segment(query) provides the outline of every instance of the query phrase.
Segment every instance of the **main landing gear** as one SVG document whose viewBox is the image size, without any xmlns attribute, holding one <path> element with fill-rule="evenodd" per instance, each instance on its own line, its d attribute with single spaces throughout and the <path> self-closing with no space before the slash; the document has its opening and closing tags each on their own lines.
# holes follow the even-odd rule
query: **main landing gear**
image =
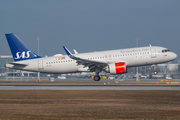
<svg viewBox="0 0 180 120">
<path fill-rule="evenodd" d="M 94 81 L 100 81 L 101 77 L 100 78 L 99 74 L 101 70 L 97 68 L 96 69 L 95 76 L 94 77 Z"/>
<path fill-rule="evenodd" d="M 100 81 L 100 79 L 101 79 L 99 75 L 95 75 L 94 77 L 94 81 Z"/>
</svg>

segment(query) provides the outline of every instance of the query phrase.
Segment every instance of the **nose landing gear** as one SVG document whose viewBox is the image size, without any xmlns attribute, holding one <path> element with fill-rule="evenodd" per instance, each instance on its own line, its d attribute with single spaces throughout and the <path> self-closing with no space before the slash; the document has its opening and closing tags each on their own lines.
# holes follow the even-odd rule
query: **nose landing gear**
<svg viewBox="0 0 180 120">
<path fill-rule="evenodd" d="M 154 75 L 157 75 L 158 72 L 155 70 L 155 65 L 152 65 L 152 67 Z"/>
<path fill-rule="evenodd" d="M 152 72 L 155 74 L 153 75 L 157 75 L 158 72 L 156 71 Z"/>
</svg>

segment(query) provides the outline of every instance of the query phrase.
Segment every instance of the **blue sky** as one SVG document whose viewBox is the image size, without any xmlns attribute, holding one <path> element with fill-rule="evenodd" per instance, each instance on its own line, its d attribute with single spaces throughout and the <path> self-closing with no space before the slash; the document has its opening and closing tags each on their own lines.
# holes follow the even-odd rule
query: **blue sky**
<svg viewBox="0 0 180 120">
<path fill-rule="evenodd" d="M 1 42 L 0 47 L 0 55 L 11 55 L 4 33 L 15 33 L 33 52 L 38 53 L 36 36 L 40 36 L 40 53 L 42 56 L 46 55 L 51 56 L 59 53 L 66 54 L 61 46 L 66 46 L 69 50 L 76 49 L 79 53 L 86 52 L 97 51 L 136 47 L 136 36 L 139 36 L 139 46 L 147 46 L 150 44 L 156 46 L 161 46 L 165 47 L 180 55 L 180 14 L 180 1 L 178 0 L 0 0 L 0 38 Z M 178 56 L 176 61 L 180 59 Z"/>
</svg>

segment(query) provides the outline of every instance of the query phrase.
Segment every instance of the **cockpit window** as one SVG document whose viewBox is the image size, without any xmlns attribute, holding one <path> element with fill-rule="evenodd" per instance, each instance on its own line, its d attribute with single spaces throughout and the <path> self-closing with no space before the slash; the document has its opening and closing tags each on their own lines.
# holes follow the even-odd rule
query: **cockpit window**
<svg viewBox="0 0 180 120">
<path fill-rule="evenodd" d="M 171 51 L 166 49 L 161 51 L 163 52 L 161 53 L 169 52 Z"/>
</svg>

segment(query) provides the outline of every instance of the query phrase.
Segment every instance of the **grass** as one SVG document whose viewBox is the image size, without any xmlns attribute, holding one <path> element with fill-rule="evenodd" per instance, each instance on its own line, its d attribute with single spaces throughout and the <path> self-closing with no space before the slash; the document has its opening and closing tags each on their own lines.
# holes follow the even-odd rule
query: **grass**
<svg viewBox="0 0 180 120">
<path fill-rule="evenodd" d="M 80 120 L 112 120 L 116 119 L 129 120 L 135 119 L 140 120 L 151 120 L 180 119 L 180 91 L 119 91 L 115 91 L 87 90 L 54 90 L 19 90 L 15 91 L 7 90 L 2 90 L 0 93 L 0 118 L 3 119 L 13 119 L 11 120 L 17 119 L 21 120 L 22 119 L 46 120 L 53 119 L 60 119 L 67 120 L 71 119 Z"/>
</svg>

